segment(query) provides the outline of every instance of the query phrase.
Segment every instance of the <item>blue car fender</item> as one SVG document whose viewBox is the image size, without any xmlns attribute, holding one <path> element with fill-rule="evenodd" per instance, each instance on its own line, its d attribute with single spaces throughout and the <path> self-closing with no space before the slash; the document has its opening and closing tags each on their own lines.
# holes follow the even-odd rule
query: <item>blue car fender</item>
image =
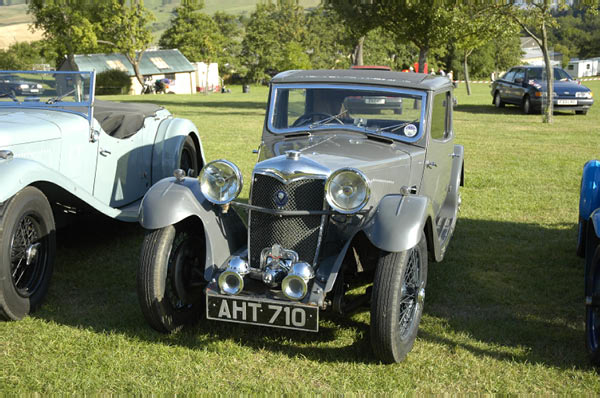
<svg viewBox="0 0 600 398">
<path fill-rule="evenodd" d="M 197 146 L 198 152 L 198 163 L 200 166 L 205 164 L 204 152 L 198 131 L 195 125 L 189 119 L 173 118 L 169 118 L 162 121 L 158 128 L 153 148 L 152 159 L 152 182 L 155 183 L 166 177 L 171 176 L 180 163 L 181 150 L 187 137 L 191 136 Z M 200 171 L 196 170 L 197 174 Z"/>
<path fill-rule="evenodd" d="M 584 256 L 585 251 L 585 240 L 589 225 L 589 220 L 593 221 L 596 235 L 600 237 L 600 232 L 598 228 L 598 213 L 596 212 L 596 216 L 592 218 L 592 213 L 600 207 L 600 160 L 591 160 L 586 163 L 583 168 L 580 191 L 579 216 L 577 255 Z M 596 221 L 593 220 L 595 217 Z"/>
<path fill-rule="evenodd" d="M 243 247 L 247 242 L 247 229 L 232 208 L 226 213 L 221 213 L 221 208 L 208 201 L 202 193 L 197 180 L 193 178 L 186 178 L 182 181 L 178 181 L 173 177 L 163 179 L 150 188 L 144 197 L 140 206 L 139 223 L 146 229 L 152 230 L 167 227 L 190 217 L 196 217 L 202 224 L 204 230 L 206 245 L 206 257 L 205 278 L 209 279 L 215 269 L 221 266 L 231 254 Z"/>
</svg>

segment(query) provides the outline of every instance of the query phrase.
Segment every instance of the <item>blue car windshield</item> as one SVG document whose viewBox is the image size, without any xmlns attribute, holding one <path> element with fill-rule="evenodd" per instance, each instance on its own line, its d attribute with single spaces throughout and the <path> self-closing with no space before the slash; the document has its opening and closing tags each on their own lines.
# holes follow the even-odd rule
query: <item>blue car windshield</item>
<svg viewBox="0 0 600 398">
<path fill-rule="evenodd" d="M 25 71 L 0 71 L 0 109 L 11 107 L 28 108 L 43 108 L 58 109 L 83 114 L 89 117 L 90 108 L 93 100 L 93 90 L 94 76 L 93 72 Z"/>
<path fill-rule="evenodd" d="M 297 131 L 352 130 L 379 134 L 393 138 L 411 142 L 419 139 L 422 133 L 426 93 L 422 91 L 397 89 L 382 87 L 351 85 L 286 84 L 274 86 L 268 118 L 268 128 L 275 133 L 288 133 Z"/>
<path fill-rule="evenodd" d="M 545 79 L 546 74 L 544 68 L 540 67 L 541 68 L 533 68 L 528 71 L 528 79 L 541 81 Z M 554 76 L 554 81 L 566 81 L 573 80 L 567 72 L 560 68 L 554 68 L 553 72 Z"/>
</svg>

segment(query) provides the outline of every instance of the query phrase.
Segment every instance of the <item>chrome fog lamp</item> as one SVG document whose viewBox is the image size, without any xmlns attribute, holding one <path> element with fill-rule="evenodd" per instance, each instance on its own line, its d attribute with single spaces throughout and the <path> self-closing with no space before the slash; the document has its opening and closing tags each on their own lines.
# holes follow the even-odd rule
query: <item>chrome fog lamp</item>
<svg viewBox="0 0 600 398">
<path fill-rule="evenodd" d="M 221 291 L 229 295 L 235 295 L 241 292 L 244 287 L 244 276 L 249 273 L 249 267 L 247 262 L 243 259 L 239 257 L 234 257 L 229 262 L 227 269 L 223 272 L 221 274 L 218 279 L 218 285 Z"/>
<path fill-rule="evenodd" d="M 359 170 L 351 168 L 343 168 L 332 173 L 326 182 L 325 187 L 327 201 L 332 208 L 341 213 L 346 214 L 355 213 L 364 207 L 368 201 L 370 196 L 370 189 L 368 181 L 364 174 Z"/>
<path fill-rule="evenodd" d="M 288 298 L 292 300 L 300 300 L 304 298 L 308 291 L 308 283 L 314 276 L 314 270 L 307 262 L 298 262 L 293 265 L 289 273 L 282 281 L 282 293 Z"/>
<path fill-rule="evenodd" d="M 243 184 L 242 175 L 238 167 L 234 164 L 226 160 L 215 160 L 203 167 L 198 178 L 200 183 L 200 187 L 203 194 L 210 202 L 221 205 L 228 203 L 235 199 L 240 193 Z"/>
</svg>

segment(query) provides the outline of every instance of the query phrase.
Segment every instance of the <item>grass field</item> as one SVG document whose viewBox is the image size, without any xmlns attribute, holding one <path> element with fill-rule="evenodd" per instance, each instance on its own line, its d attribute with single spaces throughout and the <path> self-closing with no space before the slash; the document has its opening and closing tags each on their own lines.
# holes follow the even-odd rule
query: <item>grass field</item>
<svg viewBox="0 0 600 398">
<path fill-rule="evenodd" d="M 292 393 L 397 392 L 600 393 L 600 377 L 587 361 L 583 335 L 583 263 L 575 254 L 578 196 L 581 168 L 586 160 L 600 157 L 599 144 L 600 107 L 598 103 L 586 116 L 557 114 L 553 125 L 542 124 L 540 115 L 524 115 L 516 108 L 497 109 L 492 106 L 488 85 L 478 84 L 469 98 L 459 86 L 455 122 L 457 141 L 465 146 L 465 183 L 461 215 L 444 262 L 430 265 L 425 310 L 416 344 L 404 364 L 379 365 L 370 350 L 368 309 L 344 319 L 324 314 L 319 335 L 205 321 L 176 335 L 162 336 L 149 328 L 142 317 L 135 292 L 135 277 L 143 231 L 135 224 L 123 224 L 101 218 L 86 218 L 59 232 L 58 255 L 49 295 L 41 310 L 20 322 L 0 323 L 0 392 L 120 393 L 261 392 Z M 251 151 L 259 145 L 267 88 L 252 86 L 250 94 L 242 94 L 238 86 L 229 95 L 114 97 L 125 100 L 154 101 L 164 105 L 178 116 L 192 119 L 199 127 L 208 160 L 225 157 L 235 161 L 244 171 L 247 181 L 255 158 Z M 600 82 L 589 82 L 591 89 L 600 94 Z"/>
</svg>

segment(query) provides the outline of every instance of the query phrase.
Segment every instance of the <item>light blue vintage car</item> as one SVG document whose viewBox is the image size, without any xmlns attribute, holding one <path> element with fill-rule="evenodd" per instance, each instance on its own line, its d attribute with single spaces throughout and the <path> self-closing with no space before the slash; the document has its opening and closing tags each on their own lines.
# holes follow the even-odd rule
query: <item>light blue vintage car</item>
<svg viewBox="0 0 600 398">
<path fill-rule="evenodd" d="M 579 217 L 579 228 L 577 254 L 585 259 L 585 283 L 586 309 L 585 313 L 586 327 L 586 343 L 591 362 L 600 367 L 600 160 L 591 160 L 586 163 L 583 168 L 580 194 Z"/>
<path fill-rule="evenodd" d="M 153 183 L 173 173 L 178 168 L 194 173 L 204 165 L 203 151 L 197 128 L 191 121 L 174 117 L 164 108 L 151 104 L 118 103 L 94 100 L 94 72 L 44 72 L 0 71 L 0 81 L 18 76 L 22 84 L 31 86 L 18 92 L 0 85 L 0 318 L 15 320 L 22 318 L 39 306 L 47 291 L 53 268 L 56 226 L 65 213 L 91 208 L 110 217 L 125 221 L 137 222 L 140 200 Z"/>
</svg>

